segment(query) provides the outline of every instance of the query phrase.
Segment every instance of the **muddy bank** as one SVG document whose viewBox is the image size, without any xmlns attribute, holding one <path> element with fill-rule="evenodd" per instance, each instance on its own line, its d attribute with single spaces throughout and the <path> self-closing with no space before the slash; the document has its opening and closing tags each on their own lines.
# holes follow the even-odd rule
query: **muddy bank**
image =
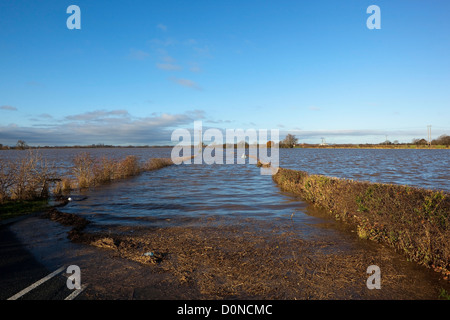
<svg viewBox="0 0 450 320">
<path fill-rule="evenodd" d="M 126 276 L 126 282 L 136 288 L 130 297 L 140 299 L 155 299 L 167 297 L 163 292 L 172 292 L 171 299 L 186 299 L 186 291 L 192 299 L 438 299 L 442 289 L 450 290 L 448 283 L 429 270 L 407 261 L 389 248 L 360 239 L 348 246 L 338 246 L 336 242 L 343 238 L 304 239 L 296 223 L 288 219 L 280 223 L 242 218 L 211 217 L 198 218 L 197 223 L 171 226 L 160 228 L 144 228 L 128 232 L 124 227 L 119 232 L 97 233 L 85 233 L 81 227 L 87 223 L 55 209 L 45 217 L 63 223 L 74 222 L 74 226 L 68 235 L 72 241 L 98 248 L 102 254 L 108 254 L 112 259 L 137 264 L 158 278 L 157 284 L 147 284 L 131 269 L 124 268 L 110 274 L 120 274 L 122 278 Z M 369 265 L 378 265 L 382 273 L 382 290 L 369 290 L 366 285 L 367 277 L 366 270 Z M 107 271 L 104 271 L 101 292 L 108 292 L 107 286 L 113 285 L 107 279 Z M 102 299 L 98 288 L 93 297 Z M 354 235 L 344 235 L 344 237 L 357 237 Z"/>
</svg>

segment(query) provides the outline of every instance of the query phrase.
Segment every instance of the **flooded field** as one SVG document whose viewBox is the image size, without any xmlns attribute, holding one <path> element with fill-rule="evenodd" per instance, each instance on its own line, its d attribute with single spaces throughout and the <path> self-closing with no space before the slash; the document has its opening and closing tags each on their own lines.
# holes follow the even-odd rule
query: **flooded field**
<svg viewBox="0 0 450 320">
<path fill-rule="evenodd" d="M 308 221 L 308 217 L 295 213 L 304 210 L 306 204 L 290 195 L 283 194 L 273 182 L 270 176 L 260 174 L 260 169 L 246 160 L 247 164 L 236 164 L 210 165 L 202 164 L 178 165 L 163 169 L 145 173 L 137 177 L 94 188 L 74 197 L 75 201 L 69 204 L 65 209 L 70 212 L 86 214 L 99 225 L 142 225 L 182 216 L 192 217 L 205 216 L 223 216 L 246 217 L 270 220 L 294 216 Z M 301 170 L 311 173 L 358 180 L 409 185 L 426 188 L 450 191 L 450 150 L 387 150 L 355 149 L 280 149 L 280 167 Z M 88 152 L 94 157 L 123 158 L 129 155 L 136 155 L 143 161 L 153 158 L 170 158 L 171 148 L 107 148 L 105 149 L 44 149 L 39 151 L 50 163 L 54 163 L 62 171 L 68 171 L 75 156 L 82 152 Z M 0 151 L 0 159 L 11 159 L 27 156 L 27 151 L 10 150 L 12 151 Z"/>
<path fill-rule="evenodd" d="M 450 150 L 440 149 L 344 149 L 280 149 L 280 162 L 282 167 L 290 169 L 302 170 L 314 174 L 322 174 L 335 177 L 383 183 L 404 184 L 423 188 L 450 191 Z"/>
<path fill-rule="evenodd" d="M 385 183 L 404 184 L 431 189 L 450 191 L 450 150 L 443 149 L 330 149 L 300 149 L 280 149 L 280 166 L 286 168 L 306 171 L 312 174 L 321 174 L 343 178 Z M 70 167 L 75 156 L 82 152 L 89 152 L 94 158 L 103 157 L 119 159 L 134 154 L 144 161 L 150 158 L 170 158 L 172 148 L 80 148 L 78 149 L 43 149 L 38 151 L 50 162 L 62 169 L 66 169 Z M 0 160 L 14 159 L 27 156 L 27 152 L 19 150 L 0 150 Z"/>
</svg>

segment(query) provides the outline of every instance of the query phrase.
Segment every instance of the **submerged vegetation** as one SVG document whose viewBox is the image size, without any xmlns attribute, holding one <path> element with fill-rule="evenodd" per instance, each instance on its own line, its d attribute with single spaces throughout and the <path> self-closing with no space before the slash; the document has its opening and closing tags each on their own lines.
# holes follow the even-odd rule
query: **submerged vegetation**
<svg viewBox="0 0 450 320">
<path fill-rule="evenodd" d="M 54 164 L 48 163 L 38 152 L 30 150 L 25 157 L 12 161 L 0 160 L 0 218 L 4 219 L 20 214 L 28 213 L 45 208 L 50 196 L 59 196 L 66 192 L 79 188 L 86 188 L 96 186 L 116 180 L 134 176 L 146 171 L 156 170 L 174 164 L 170 159 L 151 159 L 141 164 L 137 156 L 128 156 L 122 160 L 103 158 L 94 158 L 88 153 L 80 153 L 73 160 L 73 165 L 68 175 L 61 173 Z"/>
<path fill-rule="evenodd" d="M 55 168 L 47 162 L 37 153 L 29 152 L 28 157 L 14 161 L 0 161 L 0 220 L 2 220 L 25 214 L 43 210 L 47 207 L 47 199 L 49 196 L 49 186 L 55 174 Z"/>
<path fill-rule="evenodd" d="M 327 210 L 337 218 L 351 224 L 357 232 L 359 237 L 385 243 L 403 252 L 409 259 L 442 272 L 448 277 L 450 273 L 450 249 L 448 240 L 450 236 L 450 196 L 447 192 L 422 189 L 401 185 L 374 183 L 335 178 L 319 175 L 311 175 L 305 172 L 285 169 L 280 169 L 273 179 L 282 189 L 300 195 L 303 199 Z"/>
<path fill-rule="evenodd" d="M 151 159 L 141 165 L 138 157 L 134 156 L 128 156 L 124 159 L 120 160 L 114 159 L 109 159 L 105 157 L 99 158 L 94 158 L 88 153 L 83 152 L 76 156 L 73 161 L 74 165 L 72 169 L 73 179 L 66 177 L 56 184 L 55 191 L 58 194 L 62 192 L 77 188 L 86 188 L 100 185 L 112 181 L 134 176 L 146 171 L 156 170 L 174 164 L 170 159 L 163 159 L 159 158 Z"/>
<path fill-rule="evenodd" d="M 37 153 L 30 152 L 27 157 L 13 161 L 0 161 L 0 203 L 7 201 L 25 201 L 48 198 L 48 187 L 49 183 L 54 177 L 56 173 L 55 168 L 46 161 Z"/>
</svg>

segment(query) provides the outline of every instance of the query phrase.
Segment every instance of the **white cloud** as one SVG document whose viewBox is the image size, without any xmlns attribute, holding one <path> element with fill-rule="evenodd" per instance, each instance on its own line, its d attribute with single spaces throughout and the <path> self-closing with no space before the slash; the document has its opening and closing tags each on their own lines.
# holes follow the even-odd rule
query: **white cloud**
<svg viewBox="0 0 450 320">
<path fill-rule="evenodd" d="M 169 79 L 177 84 L 182 86 L 191 88 L 199 90 L 202 90 L 202 88 L 198 86 L 198 84 L 193 81 L 188 79 L 176 78 L 173 77 Z"/>
<path fill-rule="evenodd" d="M 157 50 L 161 48 L 162 46 L 162 48 L 176 45 L 178 42 L 176 39 L 172 38 L 167 38 L 163 40 L 161 39 L 155 38 L 148 41 L 148 44 L 152 46 L 152 47 L 156 47 Z"/>
<path fill-rule="evenodd" d="M 182 69 L 182 67 L 178 65 L 170 63 L 157 63 L 156 65 L 158 69 L 169 71 L 178 71 Z"/>
<path fill-rule="evenodd" d="M 49 115 L 51 114 L 44 113 L 37 116 L 40 118 L 47 119 L 53 119 L 53 116 Z"/>
<path fill-rule="evenodd" d="M 15 107 L 8 105 L 2 105 L 4 106 L 0 106 L 1 111 L 2 110 L 13 111 L 17 111 L 19 110 Z"/>
<path fill-rule="evenodd" d="M 385 137 L 385 135 L 394 136 L 423 136 L 423 130 L 387 130 L 365 129 L 357 129 L 351 130 L 347 129 L 335 130 L 297 130 L 287 130 L 279 133 L 282 135 L 289 133 L 294 134 L 300 137 L 310 138 L 314 137 L 317 138 L 329 136 L 353 137 L 376 136 Z"/>
<path fill-rule="evenodd" d="M 67 116 L 61 121 L 56 121 L 52 124 L 47 123 L 43 125 L 36 124 L 30 127 L 20 126 L 16 124 L 7 126 L 0 126 L 0 134 L 3 144 L 14 145 L 19 138 L 31 145 L 87 145 L 95 143 L 101 143 L 117 145 L 126 144 L 147 144 L 152 145 L 165 144 L 171 144 L 171 134 L 174 128 L 182 126 L 190 128 L 195 120 L 204 119 L 205 113 L 201 110 L 194 110 L 179 114 L 155 113 L 149 116 L 137 118 L 133 117 L 125 110 L 114 110 L 110 111 L 99 110 Z"/>
<path fill-rule="evenodd" d="M 95 110 L 97 111 L 88 112 L 81 114 L 74 115 L 68 116 L 64 119 L 71 121 L 99 121 L 104 120 L 108 118 L 115 117 L 127 117 L 129 116 L 128 111 L 124 110 L 114 110 L 110 111 L 100 110 Z"/>
<path fill-rule="evenodd" d="M 161 30 L 163 31 L 167 31 L 167 26 L 160 23 L 160 25 L 159 23 L 156 27 Z"/>
<path fill-rule="evenodd" d="M 144 60 L 149 57 L 149 54 L 146 52 L 141 50 L 131 49 L 130 50 L 128 57 L 133 60 Z"/>
<path fill-rule="evenodd" d="M 195 47 L 193 48 L 196 53 L 199 57 L 210 58 L 212 58 L 210 47 L 207 45 L 206 45 L 199 47 Z"/>
<path fill-rule="evenodd" d="M 199 63 L 197 63 L 193 62 L 195 63 L 190 63 L 190 67 L 189 69 L 191 72 L 198 73 L 202 71 L 198 64 Z"/>
<path fill-rule="evenodd" d="M 167 63 L 171 63 L 175 62 L 175 59 L 173 57 L 169 56 L 165 50 L 161 50 L 161 52 L 163 55 L 162 60 Z"/>
</svg>

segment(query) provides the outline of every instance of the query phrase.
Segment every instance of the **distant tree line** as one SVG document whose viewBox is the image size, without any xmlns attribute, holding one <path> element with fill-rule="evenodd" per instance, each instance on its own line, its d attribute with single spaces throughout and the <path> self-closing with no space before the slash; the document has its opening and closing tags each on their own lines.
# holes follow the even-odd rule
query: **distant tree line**
<svg viewBox="0 0 450 320">
<path fill-rule="evenodd" d="M 285 138 L 278 143 L 269 140 L 265 145 L 269 148 L 277 145 L 281 148 L 306 147 L 320 146 L 316 144 L 309 144 L 303 143 L 299 146 L 298 138 L 291 134 L 287 134 Z M 37 148 L 157 148 L 174 147 L 169 145 L 159 146 L 151 146 L 147 145 L 141 146 L 122 146 L 106 145 L 102 143 L 86 145 L 60 146 L 56 147 L 47 146 L 39 147 Z M 421 138 L 423 139 L 414 139 L 409 143 L 401 143 L 397 140 L 391 141 L 387 140 L 378 144 L 379 145 L 411 145 L 423 146 L 428 145 L 428 140 Z M 10 149 L 23 150 L 37 147 L 31 147 L 23 140 L 18 140 L 15 146 L 6 146 L 0 143 L 0 150 L 5 149 Z M 431 145 L 443 145 L 449 147 L 450 145 L 450 136 L 444 134 L 431 141 Z M 242 141 L 240 143 L 230 144 L 223 144 L 223 148 L 237 148 L 243 144 L 245 148 L 249 148 L 249 143 Z M 351 147 L 356 145 L 354 144 L 339 144 L 340 147 L 346 146 Z M 374 145 L 372 144 L 355 144 L 358 145 Z M 258 145 L 257 142 L 251 145 Z M 203 148 L 207 145 L 203 143 Z"/>
<path fill-rule="evenodd" d="M 450 144 L 450 136 L 444 134 L 433 140 L 431 142 L 432 145 L 442 145 L 449 146 Z M 428 141 L 422 138 L 423 139 L 414 139 L 412 140 L 412 144 L 419 145 L 427 145 L 428 143 Z"/>
<path fill-rule="evenodd" d="M 18 140 L 18 141 L 15 146 L 11 147 L 7 146 L 5 146 L 2 144 L 0 144 L 0 150 L 5 149 L 15 149 L 24 150 L 29 148 L 28 144 L 23 140 Z"/>
<path fill-rule="evenodd" d="M 130 145 L 126 146 L 122 146 L 108 145 L 101 143 L 86 145 L 59 146 L 38 146 L 36 147 L 30 146 L 23 140 L 18 140 L 15 146 L 11 146 L 0 144 L 0 150 L 13 149 L 18 150 L 33 149 L 62 148 L 60 149 L 67 148 L 67 149 L 74 148 L 158 148 L 173 147 L 169 145 L 159 146 L 152 146 L 148 145 L 136 146 Z"/>
</svg>

